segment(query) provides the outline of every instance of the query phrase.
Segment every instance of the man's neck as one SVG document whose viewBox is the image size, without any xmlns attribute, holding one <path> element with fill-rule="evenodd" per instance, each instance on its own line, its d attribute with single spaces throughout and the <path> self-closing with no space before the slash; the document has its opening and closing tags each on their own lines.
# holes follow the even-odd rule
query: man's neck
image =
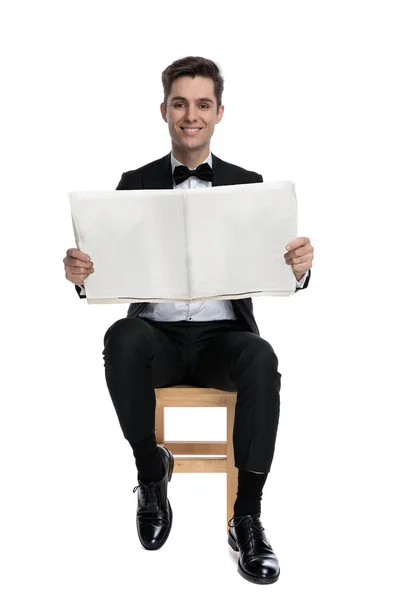
<svg viewBox="0 0 400 600">
<path fill-rule="evenodd" d="M 209 144 L 205 147 L 198 149 L 189 150 L 178 147 L 172 142 L 172 153 L 175 158 L 181 163 L 192 169 L 195 168 L 201 164 L 206 161 L 210 153 L 210 146 Z"/>
</svg>

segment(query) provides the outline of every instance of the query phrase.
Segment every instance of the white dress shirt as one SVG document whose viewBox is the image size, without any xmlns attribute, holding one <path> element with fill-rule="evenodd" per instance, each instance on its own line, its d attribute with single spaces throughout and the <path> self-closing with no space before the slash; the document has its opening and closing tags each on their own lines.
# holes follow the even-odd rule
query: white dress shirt
<svg viewBox="0 0 400 600">
<path fill-rule="evenodd" d="M 203 301 L 149 303 L 140 313 L 139 318 L 143 317 L 150 320 L 163 321 L 202 321 L 225 320 L 237 320 L 230 300 L 205 300 Z M 191 176 L 177 186 L 173 181 L 173 189 L 191 189 L 201 187 L 211 187 L 212 183 L 200 179 L 195 176 Z M 173 172 L 175 166 L 182 165 L 173 155 L 171 151 L 171 167 Z M 302 288 L 309 271 L 296 283 L 296 288 Z M 205 162 L 207 162 L 212 168 L 212 157 L 211 152 Z M 84 286 L 81 286 L 81 295 L 84 295 Z"/>
</svg>

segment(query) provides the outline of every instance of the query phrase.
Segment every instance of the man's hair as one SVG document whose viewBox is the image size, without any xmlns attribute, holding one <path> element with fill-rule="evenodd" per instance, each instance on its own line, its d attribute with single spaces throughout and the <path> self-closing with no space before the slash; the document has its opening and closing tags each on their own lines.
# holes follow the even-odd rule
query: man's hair
<svg viewBox="0 0 400 600">
<path fill-rule="evenodd" d="M 191 76 L 194 78 L 196 75 L 206 77 L 210 77 L 214 83 L 214 92 L 217 102 L 217 112 L 222 103 L 222 96 L 224 85 L 224 81 L 220 69 L 214 61 L 205 58 L 196 56 L 189 56 L 175 61 L 162 72 L 162 83 L 164 90 L 164 103 L 167 104 L 167 99 L 170 93 L 173 81 L 179 77 L 184 76 Z"/>
</svg>

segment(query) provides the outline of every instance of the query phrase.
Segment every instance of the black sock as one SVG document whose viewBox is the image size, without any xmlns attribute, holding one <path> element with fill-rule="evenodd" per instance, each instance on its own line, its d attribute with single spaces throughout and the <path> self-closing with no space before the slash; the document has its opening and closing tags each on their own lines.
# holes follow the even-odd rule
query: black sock
<svg viewBox="0 0 400 600">
<path fill-rule="evenodd" d="M 238 486 L 237 497 L 234 506 L 234 517 L 259 514 L 261 511 L 261 504 L 262 492 L 268 473 L 261 473 L 261 474 L 239 469 L 238 472 Z"/>
<path fill-rule="evenodd" d="M 158 481 L 165 475 L 165 467 L 159 453 L 155 435 L 155 431 L 153 431 L 151 435 L 144 439 L 137 442 L 128 441 L 132 447 L 138 473 L 138 479 L 145 484 L 153 481 Z"/>
</svg>

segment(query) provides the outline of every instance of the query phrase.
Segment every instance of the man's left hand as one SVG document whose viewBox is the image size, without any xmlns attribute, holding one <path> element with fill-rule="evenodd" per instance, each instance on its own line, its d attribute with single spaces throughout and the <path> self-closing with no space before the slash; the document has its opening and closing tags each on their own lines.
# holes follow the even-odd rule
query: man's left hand
<svg viewBox="0 0 400 600">
<path fill-rule="evenodd" d="M 286 249 L 289 245 L 289 250 L 284 256 L 286 263 L 292 265 L 293 271 L 298 282 L 312 266 L 314 254 L 314 248 L 311 244 L 309 238 L 305 237 L 298 237 L 287 245 Z"/>
</svg>

